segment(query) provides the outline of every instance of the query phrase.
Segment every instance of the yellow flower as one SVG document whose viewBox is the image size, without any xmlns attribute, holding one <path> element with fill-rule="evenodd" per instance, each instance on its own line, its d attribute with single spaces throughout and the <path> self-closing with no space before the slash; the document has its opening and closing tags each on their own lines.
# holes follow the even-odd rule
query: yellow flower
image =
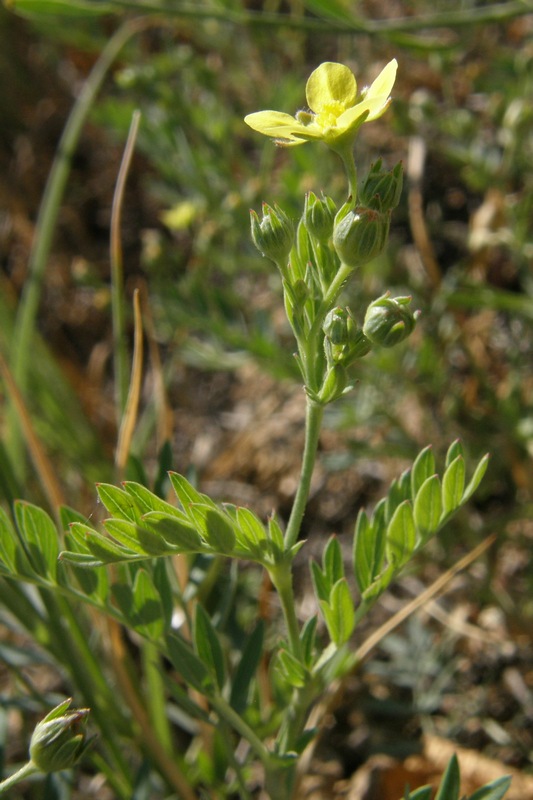
<svg viewBox="0 0 533 800">
<path fill-rule="evenodd" d="M 371 85 L 358 94 L 356 79 L 350 69 L 344 65 L 332 62 L 322 63 L 309 77 L 306 87 L 306 97 L 310 111 L 298 111 L 294 117 L 286 113 L 269 110 L 253 113 L 245 117 L 245 122 L 253 129 L 276 140 L 278 144 L 286 146 L 302 144 L 310 140 L 321 140 L 333 149 L 344 148 L 352 142 L 361 124 L 375 120 L 383 114 L 390 103 L 390 93 L 396 77 L 397 62 L 394 58 L 385 67 Z"/>
</svg>

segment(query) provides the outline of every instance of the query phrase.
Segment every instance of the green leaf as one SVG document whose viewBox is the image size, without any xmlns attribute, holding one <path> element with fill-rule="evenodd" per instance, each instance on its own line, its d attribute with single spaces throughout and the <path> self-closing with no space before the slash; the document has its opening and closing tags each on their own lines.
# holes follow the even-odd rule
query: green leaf
<svg viewBox="0 0 533 800">
<path fill-rule="evenodd" d="M 263 544 L 267 541 L 267 536 L 265 528 L 257 516 L 253 512 L 248 509 L 243 507 L 236 508 L 236 519 L 240 530 L 247 541 L 256 546 Z"/>
<path fill-rule="evenodd" d="M 318 621 L 316 613 L 314 616 L 306 620 L 301 632 L 300 637 L 304 662 L 311 669 L 314 660 L 316 647 L 316 633 Z"/>
<path fill-rule="evenodd" d="M 160 536 L 154 532 L 143 527 L 127 521 L 118 519 L 109 519 L 104 521 L 104 525 L 109 534 L 121 544 L 129 548 L 140 555 L 158 557 L 178 552 L 177 548 L 170 545 Z"/>
<path fill-rule="evenodd" d="M 173 634 L 169 634 L 166 639 L 168 653 L 171 663 L 187 684 L 196 689 L 201 693 L 208 694 L 213 688 L 213 680 L 207 667 L 186 642 L 179 635 Z"/>
<path fill-rule="evenodd" d="M 459 767 L 457 757 L 453 755 L 448 764 L 440 784 L 435 800 L 459 800 L 460 786 L 460 778 Z"/>
<path fill-rule="evenodd" d="M 455 511 L 460 506 L 464 492 L 465 480 L 465 463 L 462 455 L 458 455 L 448 466 L 443 476 L 442 483 L 442 500 L 443 510 L 442 515 L 443 519 Z"/>
<path fill-rule="evenodd" d="M 334 535 L 330 537 L 323 554 L 323 570 L 327 577 L 329 585 L 332 586 L 344 577 L 344 566 L 341 548 L 337 537 Z"/>
<path fill-rule="evenodd" d="M 14 508 L 15 518 L 20 534 L 24 541 L 27 556 L 37 574 L 48 577 L 54 581 L 56 580 L 57 562 L 59 551 L 59 540 L 57 528 L 46 512 L 37 506 L 21 501 L 16 501 Z"/>
<path fill-rule="evenodd" d="M 143 516 L 142 520 L 144 524 L 149 526 L 157 535 L 162 536 L 164 540 L 182 552 L 200 552 L 206 549 L 202 538 L 196 529 L 186 521 L 171 515 L 158 511 L 148 513 Z"/>
<path fill-rule="evenodd" d="M 497 779 L 476 791 L 470 796 L 469 800 L 501 800 L 504 796 L 510 787 L 512 780 L 511 776 L 504 776 L 498 779 Z"/>
<path fill-rule="evenodd" d="M 159 641 L 165 630 L 165 619 L 161 599 L 149 573 L 144 569 L 139 569 L 136 576 L 133 586 L 133 595 L 135 619 L 135 626 L 138 631 L 154 641 Z"/>
<path fill-rule="evenodd" d="M 414 504 L 414 519 L 416 527 L 421 535 L 422 541 L 426 541 L 428 537 L 438 530 L 442 512 L 441 484 L 438 475 L 434 474 L 426 479 L 420 488 L 416 496 Z"/>
<path fill-rule="evenodd" d="M 251 683 L 261 660 L 263 652 L 264 630 L 264 623 L 260 619 L 258 623 L 247 639 L 243 651 L 232 681 L 230 700 L 231 705 L 237 713 L 242 714 L 248 703 Z"/>
<path fill-rule="evenodd" d="M 427 479 L 435 473 L 435 460 L 431 444 L 419 453 L 413 465 L 411 472 L 411 488 L 413 502 L 416 497 L 420 489 Z"/>
<path fill-rule="evenodd" d="M 330 593 L 328 604 L 323 601 L 320 604 L 328 630 L 331 638 L 338 647 L 347 642 L 351 635 L 355 626 L 355 613 L 353 600 L 346 579 L 342 578 L 333 587 Z"/>
<path fill-rule="evenodd" d="M 199 657 L 202 661 L 209 669 L 212 675 L 216 680 L 219 690 L 223 689 L 225 683 L 226 677 L 223 652 L 217 633 L 212 624 L 210 617 L 204 609 L 202 605 L 198 603 L 196 606 L 194 629 L 194 639 L 196 651 Z"/>
<path fill-rule="evenodd" d="M 471 497 L 479 485 L 484 476 L 487 469 L 490 457 L 490 454 L 485 454 L 479 462 L 473 475 L 469 483 L 464 492 L 461 500 L 461 504 L 466 503 Z"/>
<path fill-rule="evenodd" d="M 311 576 L 315 594 L 318 600 L 328 602 L 330 593 L 332 586 L 329 581 L 327 576 L 320 567 L 317 562 L 313 561 L 310 564 Z"/>
<path fill-rule="evenodd" d="M 114 517 L 135 522 L 139 520 L 139 512 L 131 496 L 123 490 L 110 484 L 103 483 L 99 483 L 96 488 L 100 500 L 109 513 Z"/>
<path fill-rule="evenodd" d="M 87 522 L 87 517 L 74 509 L 68 506 L 61 506 L 59 510 L 60 518 L 60 523 L 63 531 L 67 530 L 72 522 L 79 522 L 83 523 Z"/>
<path fill-rule="evenodd" d="M 229 517 L 221 512 L 215 507 L 205 505 L 191 504 L 189 513 L 209 546 L 216 552 L 225 555 L 229 555 L 234 549 L 236 537 Z"/>
<path fill-rule="evenodd" d="M 175 515 L 182 519 L 184 515 L 176 507 L 160 498 L 147 488 L 141 484 L 131 481 L 126 481 L 122 484 L 127 494 L 133 498 L 141 514 L 144 514 L 153 511 L 161 511 L 170 515 Z"/>
<path fill-rule="evenodd" d="M 275 555 L 278 555 L 284 552 L 285 546 L 283 533 L 275 517 L 273 516 L 268 519 L 268 536 L 273 546 Z"/>
<path fill-rule="evenodd" d="M 15 566 L 16 562 L 16 554 L 17 550 L 22 550 L 19 539 L 9 517 L 2 507 L 0 507 L 0 560 L 6 565 L 8 572 L 16 575 L 18 571 Z M 27 568 L 27 574 L 33 574 L 24 552 L 23 554 Z"/>
<path fill-rule="evenodd" d="M 116 12 L 116 7 L 111 3 L 86 0 L 4 0 L 5 4 L 8 9 L 25 16 L 50 15 L 72 17 L 80 17 L 95 16 L 109 14 Z"/>
<path fill-rule="evenodd" d="M 405 564 L 413 552 L 416 542 L 416 530 L 413 517 L 412 507 L 410 502 L 406 500 L 397 508 L 388 527 L 386 537 L 386 552 L 388 561 L 397 566 Z"/>
<path fill-rule="evenodd" d="M 309 677 L 307 671 L 302 663 L 297 659 L 288 651 L 284 649 L 278 652 L 275 663 L 276 667 L 284 680 L 291 686 L 297 688 L 301 688 L 305 686 Z"/>
<path fill-rule="evenodd" d="M 386 529 L 384 521 L 384 500 L 376 506 L 372 520 L 369 520 L 364 510 L 360 511 L 357 519 L 355 531 L 353 556 L 354 572 L 361 594 L 368 588 L 383 569 L 385 554 L 385 539 Z"/>
<path fill-rule="evenodd" d="M 456 439 L 451 444 L 448 449 L 445 462 L 445 467 L 448 468 L 455 459 L 460 455 L 465 460 L 465 455 L 464 448 L 460 439 Z"/>
<path fill-rule="evenodd" d="M 107 571 L 102 569 L 88 569 L 87 567 L 93 565 L 94 560 L 94 556 L 88 554 L 84 540 L 81 541 L 69 531 L 66 535 L 66 541 L 72 553 L 60 553 L 59 558 L 59 563 L 63 569 L 57 572 L 60 576 L 66 565 L 68 565 L 82 591 L 88 596 L 99 601 L 102 605 L 106 605 L 109 592 L 109 581 Z M 70 556 L 79 556 L 82 564 L 78 564 Z"/>
<path fill-rule="evenodd" d="M 433 791 L 431 786 L 425 786 L 419 788 L 413 792 L 404 795 L 404 800 L 431 800 L 432 795 Z"/>
<path fill-rule="evenodd" d="M 174 490 L 186 514 L 189 515 L 189 506 L 192 504 L 207 505 L 216 509 L 216 504 L 206 495 L 199 492 L 188 482 L 184 476 L 174 472 L 170 472 L 169 477 Z"/>
<path fill-rule="evenodd" d="M 390 523 L 398 507 L 405 501 L 411 499 L 411 475 L 410 470 L 405 470 L 401 475 L 399 479 L 394 480 L 391 485 L 386 499 L 385 516 L 386 520 Z"/>
<path fill-rule="evenodd" d="M 82 542 L 90 554 L 97 559 L 91 566 L 100 566 L 110 563 L 115 563 L 132 559 L 139 558 L 135 552 L 128 548 L 122 547 L 112 541 L 84 523 L 75 523 L 71 524 L 70 528 L 71 534 L 78 537 L 78 541 Z M 83 554 L 63 552 L 61 558 L 80 565 L 90 566 L 90 560 L 79 558 Z"/>
</svg>

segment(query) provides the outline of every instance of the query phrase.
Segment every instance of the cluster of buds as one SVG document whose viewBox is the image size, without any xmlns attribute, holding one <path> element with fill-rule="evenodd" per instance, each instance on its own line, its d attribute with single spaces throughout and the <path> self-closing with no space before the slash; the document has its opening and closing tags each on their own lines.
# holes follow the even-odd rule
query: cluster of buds
<svg viewBox="0 0 533 800">
<path fill-rule="evenodd" d="M 295 237 L 294 225 L 282 209 L 276 203 L 273 208 L 266 203 L 262 203 L 262 218 L 260 219 L 254 210 L 250 210 L 251 220 L 251 232 L 254 243 L 261 253 L 275 262 L 282 272 L 284 272 Z"/>
<path fill-rule="evenodd" d="M 327 315 L 323 323 L 324 346 L 327 368 L 323 383 L 317 398 L 318 402 L 325 404 L 332 402 L 344 393 L 349 387 L 347 369 L 358 359 L 366 355 L 372 348 L 372 344 L 354 320 L 348 308 L 335 307 Z"/>
</svg>

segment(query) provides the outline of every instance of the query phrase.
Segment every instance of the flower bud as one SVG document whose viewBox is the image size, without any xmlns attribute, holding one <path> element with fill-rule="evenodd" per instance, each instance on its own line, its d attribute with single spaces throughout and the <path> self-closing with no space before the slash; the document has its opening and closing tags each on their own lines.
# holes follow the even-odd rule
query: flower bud
<svg viewBox="0 0 533 800">
<path fill-rule="evenodd" d="M 358 206 L 346 213 L 341 209 L 336 219 L 333 235 L 333 242 L 336 252 L 343 263 L 350 267 L 361 266 L 379 255 L 387 242 L 390 222 L 390 214 L 362 206 Z"/>
<path fill-rule="evenodd" d="M 372 345 L 352 317 L 349 310 L 337 307 L 331 310 L 325 319 L 323 326 L 325 337 L 325 346 L 328 363 L 336 363 L 348 367 L 356 360 L 364 356 L 372 349 Z"/>
<path fill-rule="evenodd" d="M 254 243 L 260 252 L 280 266 L 285 266 L 294 242 L 295 236 L 293 224 L 284 212 L 276 204 L 273 208 L 263 202 L 262 209 L 263 217 L 260 221 L 256 212 L 251 209 L 251 232 Z"/>
<path fill-rule="evenodd" d="M 321 200 L 312 192 L 307 192 L 305 199 L 305 203 L 303 215 L 303 220 L 307 231 L 319 241 L 324 243 L 328 241 L 332 234 L 336 210 L 335 205 L 332 199 L 324 196 Z"/>
<path fill-rule="evenodd" d="M 63 770 L 72 767 L 88 747 L 89 743 L 84 730 L 89 712 L 89 709 L 79 709 L 67 710 L 72 701 L 68 699 L 49 712 L 47 716 L 37 724 L 30 741 L 29 753 L 31 761 L 41 772 L 48 773 Z"/>
<path fill-rule="evenodd" d="M 380 159 L 372 166 L 368 175 L 364 181 L 362 187 L 359 192 L 359 199 L 362 204 L 370 208 L 384 213 L 392 210 L 398 205 L 402 191 L 403 181 L 403 167 L 401 161 L 390 171 L 381 170 L 382 163 Z"/>
<path fill-rule="evenodd" d="M 417 319 L 420 314 L 419 310 L 413 313 L 408 307 L 411 297 L 405 297 L 391 298 L 388 293 L 371 303 L 367 310 L 363 326 L 363 333 L 372 343 L 385 347 L 392 347 L 407 338 L 413 330 Z"/>
</svg>

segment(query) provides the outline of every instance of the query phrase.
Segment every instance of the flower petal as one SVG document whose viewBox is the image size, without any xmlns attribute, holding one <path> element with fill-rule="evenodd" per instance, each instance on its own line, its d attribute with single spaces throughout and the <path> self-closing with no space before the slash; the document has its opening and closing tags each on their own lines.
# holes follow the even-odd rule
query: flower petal
<svg viewBox="0 0 533 800">
<path fill-rule="evenodd" d="M 372 97 L 383 96 L 388 97 L 390 94 L 396 78 L 396 73 L 398 64 L 395 58 L 387 64 L 374 81 L 365 94 L 365 99 Z"/>
<path fill-rule="evenodd" d="M 360 117 L 364 116 L 363 122 L 373 121 L 382 115 L 386 110 L 390 102 L 390 97 L 386 95 L 366 98 L 355 106 L 346 110 L 337 120 L 337 127 L 340 133 L 344 133 L 349 129 L 359 127 L 360 123 L 356 124 Z"/>
<path fill-rule="evenodd" d="M 333 62 L 324 62 L 312 73 L 307 82 L 306 89 L 307 102 L 312 111 L 318 113 L 331 103 L 340 103 L 345 109 L 356 102 L 357 86 L 355 78 L 350 69 L 344 65 Z"/>
<path fill-rule="evenodd" d="M 305 126 L 300 123 L 291 115 L 281 112 L 267 110 L 253 113 L 246 116 L 244 120 L 252 129 L 272 138 L 278 138 L 296 142 L 302 141 L 294 134 L 302 129 L 305 133 Z"/>
</svg>

